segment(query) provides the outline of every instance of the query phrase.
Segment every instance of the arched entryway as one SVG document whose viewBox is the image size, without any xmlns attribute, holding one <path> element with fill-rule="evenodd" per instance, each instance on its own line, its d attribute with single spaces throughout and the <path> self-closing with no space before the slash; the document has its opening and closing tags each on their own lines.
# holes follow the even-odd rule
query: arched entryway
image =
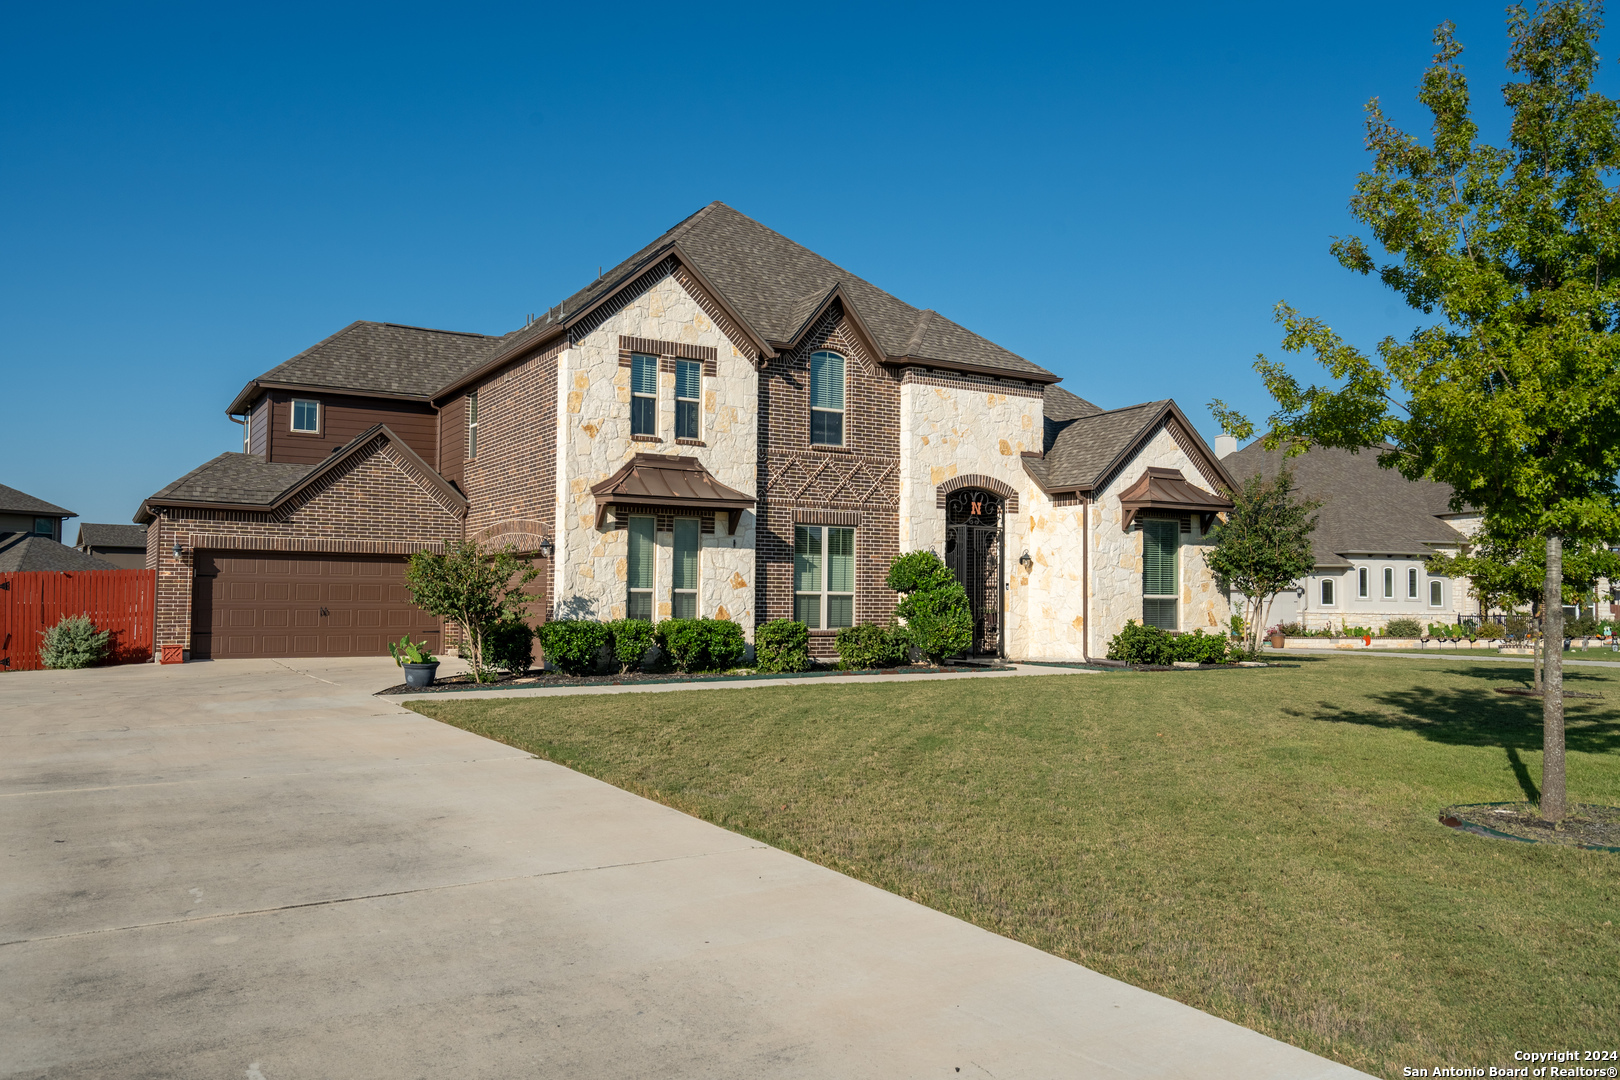
<svg viewBox="0 0 1620 1080">
<path fill-rule="evenodd" d="M 963 487 L 946 494 L 946 544 L 945 559 L 966 591 L 973 617 L 973 638 L 969 653 L 979 655 L 1001 655 L 1003 640 L 1003 598 L 1004 500 L 1000 495 L 980 487 Z"/>
</svg>

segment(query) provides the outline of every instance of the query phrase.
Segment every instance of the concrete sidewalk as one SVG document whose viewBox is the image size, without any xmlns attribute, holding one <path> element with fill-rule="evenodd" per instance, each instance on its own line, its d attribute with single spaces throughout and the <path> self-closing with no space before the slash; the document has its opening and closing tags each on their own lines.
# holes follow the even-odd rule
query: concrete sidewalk
<svg viewBox="0 0 1620 1080">
<path fill-rule="evenodd" d="M 1352 1070 L 998 936 L 568 770 L 403 710 L 370 694 L 398 677 L 388 660 L 293 664 L 249 661 L 0 675 L 0 1077 L 357 1077 L 1351 1077 Z"/>
</svg>

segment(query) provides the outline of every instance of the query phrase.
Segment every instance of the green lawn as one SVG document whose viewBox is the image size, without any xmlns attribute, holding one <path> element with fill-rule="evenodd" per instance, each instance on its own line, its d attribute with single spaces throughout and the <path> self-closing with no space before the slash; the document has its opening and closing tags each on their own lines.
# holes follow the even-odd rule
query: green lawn
<svg viewBox="0 0 1620 1080">
<path fill-rule="evenodd" d="M 1517 664 L 1399 661 L 1360 657 L 1289 657 L 1277 668 L 1186 673 L 1070 675 L 901 684 L 678 692 L 635 697 L 631 709 L 617 696 L 409 703 L 417 711 L 540 755 L 1074 961 L 1368 1071 L 1398 1077 L 1403 1066 L 1511 1064 L 1513 1050 L 1614 1047 L 1620 1009 L 1620 855 L 1482 839 L 1440 827 L 1436 811 L 1449 804 L 1533 798 L 1540 773 L 1539 702 L 1490 692 L 1530 677 Z M 1568 672 L 1569 687 L 1605 694 L 1604 701 L 1569 701 L 1569 786 L 1576 800 L 1620 805 L 1620 671 L 1586 668 Z"/>
</svg>

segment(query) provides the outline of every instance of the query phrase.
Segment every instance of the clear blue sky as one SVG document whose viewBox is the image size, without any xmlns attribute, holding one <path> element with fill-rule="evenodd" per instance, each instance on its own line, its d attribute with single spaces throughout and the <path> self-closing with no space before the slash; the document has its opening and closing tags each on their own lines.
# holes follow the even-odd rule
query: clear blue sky
<svg viewBox="0 0 1620 1080">
<path fill-rule="evenodd" d="M 917 306 L 933 308 L 1063 376 L 1065 386 L 1107 408 L 1171 395 L 1210 439 L 1209 399 L 1218 395 L 1263 416 L 1268 402 L 1250 366 L 1257 351 L 1277 352 L 1272 306 L 1284 298 L 1366 345 L 1417 320 L 1381 287 L 1339 269 L 1326 252 L 1330 236 L 1352 228 L 1344 209 L 1362 154 L 1362 105 L 1375 94 L 1408 126 L 1424 125 L 1412 98 L 1437 21 L 1457 21 L 1489 135 L 1498 135 L 1505 35 L 1501 5 L 1423 2 L 1353 4 L 902 7 L 807 5 L 263 5 L 10 5 L 0 49 L 0 369 L 4 378 L 0 481 L 100 521 L 127 522 L 144 496 L 240 440 L 222 410 L 245 382 L 356 318 L 499 334 L 520 325 L 706 202 L 720 199 Z"/>
</svg>

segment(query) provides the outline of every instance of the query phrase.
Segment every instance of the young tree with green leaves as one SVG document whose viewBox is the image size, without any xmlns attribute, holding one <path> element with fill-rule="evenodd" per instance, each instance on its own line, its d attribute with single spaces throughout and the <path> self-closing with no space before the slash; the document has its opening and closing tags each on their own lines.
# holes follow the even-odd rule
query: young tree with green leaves
<svg viewBox="0 0 1620 1080">
<path fill-rule="evenodd" d="M 540 571 L 519 558 L 511 544 L 494 552 L 481 552 L 475 542 L 449 544 L 446 553 L 419 552 L 410 558 L 406 572 L 406 584 L 414 603 L 428 613 L 455 621 L 461 629 L 476 682 L 484 682 L 489 672 L 486 655 L 489 636 L 495 624 L 522 617 L 533 598 L 524 593 L 523 588 L 539 576 Z"/>
<path fill-rule="evenodd" d="M 1255 365 L 1278 406 L 1269 423 L 1268 446 L 1365 448 L 1389 442 L 1379 461 L 1412 479 L 1429 478 L 1452 485 L 1455 509 L 1471 504 L 1505 532 L 1545 538 L 1544 604 L 1548 639 L 1562 638 L 1562 555 L 1566 540 L 1600 543 L 1620 536 L 1615 477 L 1620 464 L 1620 213 L 1614 183 L 1620 160 L 1620 113 L 1615 102 L 1593 90 L 1602 9 L 1580 0 L 1508 8 L 1510 81 L 1502 89 L 1511 120 L 1506 145 L 1492 146 L 1479 139 L 1452 23 L 1435 31 L 1436 56 L 1417 94 L 1434 118 L 1429 143 L 1401 130 L 1371 101 L 1366 136 L 1374 166 L 1360 175 L 1349 207 L 1390 259 L 1380 264 L 1362 236 L 1336 238 L 1331 250 L 1346 269 L 1378 277 L 1431 321 L 1403 340 L 1386 337 L 1371 356 L 1345 343 L 1324 323 L 1279 304 L 1286 352 L 1313 352 L 1334 381 L 1303 387 L 1283 364 L 1260 357 Z M 1541 813 L 1554 822 L 1566 816 L 1561 654 L 1553 649 L 1547 666 Z M 1252 435 L 1249 421 L 1218 402 L 1212 404 L 1228 433 Z"/>
<path fill-rule="evenodd" d="M 1315 566 L 1310 537 L 1318 521 L 1314 513 L 1322 504 L 1313 500 L 1295 500 L 1292 471 L 1284 469 L 1271 481 L 1258 474 L 1247 478 L 1239 489 L 1230 493 L 1235 505 L 1224 523 L 1214 530 L 1211 549 L 1205 553 L 1205 562 L 1226 589 L 1237 592 L 1244 598 L 1245 649 L 1251 656 L 1258 653 L 1261 632 L 1268 623 L 1271 606 L 1277 593 L 1290 589 Z"/>
</svg>

